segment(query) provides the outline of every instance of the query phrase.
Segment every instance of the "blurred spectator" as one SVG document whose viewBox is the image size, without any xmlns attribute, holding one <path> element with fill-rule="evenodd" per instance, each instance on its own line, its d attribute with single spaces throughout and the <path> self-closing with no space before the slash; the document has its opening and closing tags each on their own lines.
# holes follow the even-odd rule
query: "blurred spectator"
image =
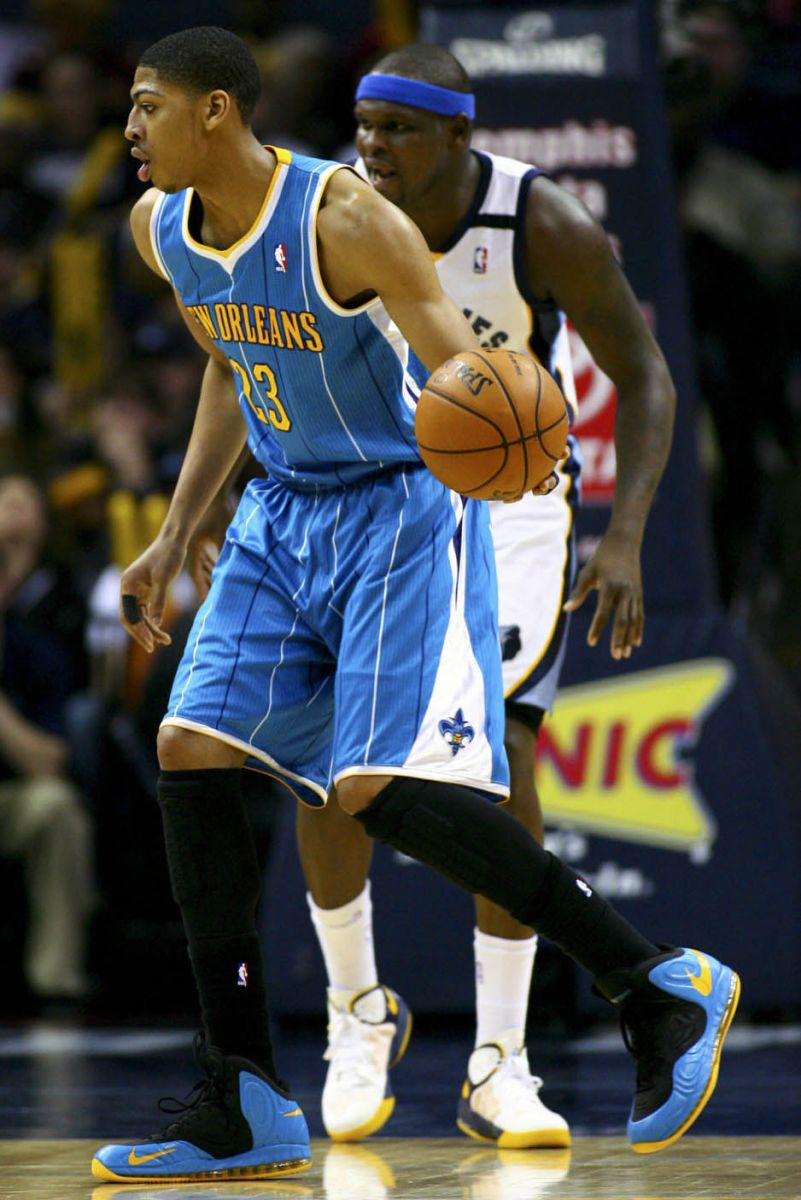
<svg viewBox="0 0 801 1200">
<path fill-rule="evenodd" d="M 53 470 L 48 489 L 48 497 L 53 514 L 53 549 L 58 562 L 69 563 L 71 578 L 75 589 L 86 604 L 98 576 L 109 560 L 109 537 L 107 512 L 109 488 L 109 479 L 107 469 L 93 457 L 92 448 L 87 446 L 83 454 L 79 453 L 71 460 L 65 459 Z"/>
<path fill-rule="evenodd" d="M 12 237 L 24 246 L 30 246 L 34 238 L 42 232 L 53 210 L 53 203 L 34 189 L 29 181 L 40 114 L 34 101 L 10 94 L 0 96 L 0 229 L 6 237 Z"/>
<path fill-rule="evenodd" d="M 342 140 L 340 119 L 343 114 L 343 86 L 336 73 L 335 49 L 331 38 L 319 28 L 296 26 L 277 34 L 253 50 L 262 76 L 262 95 L 253 117 L 254 130 L 263 143 L 281 146 L 302 154 L 328 156 Z M 351 124 L 352 96 L 347 96 L 345 111 Z"/>
<path fill-rule="evenodd" d="M 91 823 L 76 789 L 68 778 L 68 745 L 63 732 L 64 711 L 75 681 L 74 657 L 54 623 L 46 618 L 46 602 L 52 583 L 42 559 L 47 533 L 47 518 L 43 495 L 29 478 L 17 475 L 0 479 L 0 621 L 2 629 L 2 659 L 0 663 L 0 854 L 22 861 L 29 907 L 23 971 L 30 991 L 38 1000 L 77 999 L 87 992 L 86 962 L 88 925 L 93 904 Z"/>
<path fill-rule="evenodd" d="M 29 176 L 34 191 L 59 201 L 66 196 L 80 173 L 87 151 L 99 129 L 98 96 L 94 69 L 88 58 L 78 54 L 62 54 L 49 60 L 43 68 L 39 88 L 42 117 L 42 132 Z"/>
<path fill-rule="evenodd" d="M 135 55 L 131 57 L 127 44 L 114 34 L 110 23 L 118 6 L 111 0 L 28 0 L 27 9 L 29 24 L 14 27 L 18 49 L 14 57 L 16 71 L 11 74 L 11 83 L 26 89 L 36 76 L 43 63 L 54 57 L 75 54 L 88 58 L 97 70 L 96 88 L 97 100 L 104 114 L 116 120 L 114 114 L 124 115 L 128 101 L 128 93 Z"/>
<path fill-rule="evenodd" d="M 776 170 L 801 169 L 801 149 L 798 138 L 787 134 L 801 125 L 801 9 L 795 0 L 781 4 L 766 4 L 764 0 L 679 0 L 679 38 L 684 41 L 688 52 L 704 63 L 710 80 L 709 115 L 712 136 L 717 142 L 739 151 Z"/>
<path fill-rule="evenodd" d="M 12 347 L 20 368 L 30 375 L 47 370 L 50 362 L 50 328 L 44 292 L 44 234 L 53 211 L 53 203 L 47 198 L 36 193 L 28 181 L 28 170 L 33 157 L 34 134 L 31 120 L 6 98 L 0 97 L 0 340 Z"/>
<path fill-rule="evenodd" d="M 0 341 L 0 475 L 19 469 L 34 470 L 41 461 L 41 433 L 31 404 L 26 376 L 10 345 Z M 0 260 L 2 260 L 2 246 L 0 242 Z"/>
<path fill-rule="evenodd" d="M 97 402 L 93 418 L 93 438 L 98 457 L 106 466 L 113 488 L 119 488 L 143 495 L 158 488 L 157 472 L 152 449 L 156 418 L 154 406 L 140 383 L 129 376 L 104 392 Z"/>
<path fill-rule="evenodd" d="M 737 603 L 743 595 L 753 595 L 769 547 L 777 478 L 789 468 L 798 452 L 798 422 L 788 396 L 792 359 L 801 331 L 801 213 L 788 181 L 748 154 L 725 143 L 719 136 L 747 79 L 755 33 L 753 5 L 737 0 L 686 0 L 679 8 L 680 23 L 673 28 L 666 74 L 667 97 L 678 186 L 679 213 L 687 256 L 702 395 L 714 429 L 713 478 L 713 516 L 723 598 Z"/>
</svg>

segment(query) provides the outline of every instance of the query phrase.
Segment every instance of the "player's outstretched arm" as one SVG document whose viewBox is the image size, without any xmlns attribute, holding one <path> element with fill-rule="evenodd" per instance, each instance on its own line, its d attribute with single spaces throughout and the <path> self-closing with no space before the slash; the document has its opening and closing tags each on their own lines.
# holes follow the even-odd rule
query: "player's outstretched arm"
<svg viewBox="0 0 801 1200">
<path fill-rule="evenodd" d="M 528 282 L 537 297 L 553 300 L 568 315 L 596 362 L 615 384 L 618 396 L 615 429 L 617 472 L 614 504 L 609 527 L 600 547 L 580 572 L 566 609 L 577 609 L 594 588 L 599 594 L 588 636 L 590 645 L 597 644 L 608 622 L 612 620 L 611 651 L 614 658 L 627 658 L 643 638 L 644 619 L 640 551 L 648 513 L 670 451 L 676 396 L 665 360 L 647 325 L 629 285 L 615 259 L 604 231 L 579 201 L 545 178 L 535 180 L 529 198 L 526 233 Z"/>
<path fill-rule="evenodd" d="M 236 388 L 228 361 L 200 329 L 176 297 L 176 302 L 190 331 L 208 356 L 190 441 L 163 526 L 154 542 L 123 574 L 120 584 L 120 619 L 130 634 L 148 651 L 171 640 L 161 626 L 167 589 L 184 562 L 188 542 L 197 524 L 228 477 L 245 443 L 246 431 L 239 407 Z M 158 274 L 162 273 L 151 244 L 149 229 L 153 201 L 151 188 L 137 203 L 132 214 L 131 225 L 137 247 L 144 260 Z"/>
<path fill-rule="evenodd" d="M 421 362 L 431 371 L 458 352 L 479 347 L 478 339 L 458 307 L 443 292 L 426 243 L 416 226 L 406 215 L 349 170 L 338 171 L 329 183 L 318 222 L 318 244 L 323 278 L 330 293 L 340 304 L 356 303 L 378 293 L 387 310 Z"/>
</svg>

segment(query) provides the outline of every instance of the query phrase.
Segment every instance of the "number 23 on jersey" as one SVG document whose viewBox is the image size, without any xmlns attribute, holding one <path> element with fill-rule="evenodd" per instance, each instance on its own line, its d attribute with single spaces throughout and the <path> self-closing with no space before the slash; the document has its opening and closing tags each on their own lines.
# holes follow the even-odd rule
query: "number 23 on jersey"
<svg viewBox="0 0 801 1200">
<path fill-rule="evenodd" d="M 263 395 L 260 391 L 254 396 L 249 373 L 234 359 L 229 358 L 229 362 L 234 373 L 241 382 L 242 392 L 249 406 L 262 423 L 271 425 L 280 432 L 287 432 L 291 427 L 291 421 L 278 394 L 277 382 L 274 372 L 267 364 L 261 363 L 255 364 L 252 369 L 253 380 L 263 385 Z"/>
</svg>

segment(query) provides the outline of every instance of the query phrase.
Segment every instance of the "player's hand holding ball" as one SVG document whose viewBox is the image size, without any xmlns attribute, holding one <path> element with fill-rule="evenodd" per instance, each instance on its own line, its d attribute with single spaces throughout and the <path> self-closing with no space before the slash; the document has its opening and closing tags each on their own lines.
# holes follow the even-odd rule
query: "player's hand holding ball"
<svg viewBox="0 0 801 1200">
<path fill-rule="evenodd" d="M 421 456 L 429 470 L 444 484 L 463 495 L 483 499 L 515 501 L 530 490 L 543 494 L 551 489 L 549 478 L 559 460 L 566 456 L 569 422 L 566 402 L 555 380 L 536 359 L 528 355 L 503 349 L 468 350 L 449 359 L 429 377 L 418 401 L 414 428 Z"/>
</svg>

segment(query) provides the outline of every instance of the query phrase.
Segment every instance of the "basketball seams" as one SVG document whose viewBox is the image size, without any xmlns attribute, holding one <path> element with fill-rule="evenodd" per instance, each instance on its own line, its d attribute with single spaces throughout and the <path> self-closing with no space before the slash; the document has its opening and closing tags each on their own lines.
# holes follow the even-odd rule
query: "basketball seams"
<svg viewBox="0 0 801 1200">
<path fill-rule="evenodd" d="M 418 439 L 417 444 L 419 448 L 430 453 L 447 456 L 478 454 L 499 450 L 511 449 L 517 446 L 524 447 L 527 442 L 534 441 L 539 441 L 539 435 L 533 432 L 512 440 L 505 439 L 500 442 L 479 447 L 469 447 L 447 448 L 428 444 Z M 544 444 L 540 442 L 543 451 L 547 456 L 555 461 L 559 461 L 564 456 L 552 454 Z M 561 424 L 562 417 L 541 432 L 546 433 Z"/>
<path fill-rule="evenodd" d="M 525 439 L 525 435 L 516 406 L 504 381 L 484 354 L 479 351 L 474 351 L 475 357 L 484 364 L 485 368 L 489 371 L 501 388 L 508 405 L 512 412 L 520 436 L 517 440 L 521 445 L 523 453 L 523 476 L 522 485 L 519 489 L 522 495 L 528 479 L 528 451 Z M 537 407 L 542 389 L 541 381 L 537 371 L 538 387 Z M 512 354 L 516 352 L 508 352 Z"/>
<path fill-rule="evenodd" d="M 415 417 L 416 440 L 423 460 L 441 481 L 462 495 L 490 499 L 516 499 L 537 483 L 528 477 L 542 468 L 543 479 L 564 454 L 562 443 L 569 424 L 565 402 L 557 384 L 536 359 L 508 350 L 472 350 L 456 355 L 441 367 L 435 384 L 433 372 L 422 389 Z M 495 382 L 497 392 L 479 396 L 484 385 Z M 537 388 L 530 387 L 532 369 L 537 377 Z M 550 433 L 554 451 L 544 442 Z M 491 444 L 479 444 L 491 435 Z"/>
<path fill-rule="evenodd" d="M 468 413 L 491 426 L 498 434 L 503 445 L 507 445 L 508 441 L 502 429 L 491 417 L 463 402 L 440 391 L 428 382 L 423 389 L 430 394 L 447 403 Z"/>
<path fill-rule="evenodd" d="M 457 454 L 480 454 L 496 451 L 502 451 L 501 463 L 494 472 L 469 489 L 465 488 L 461 494 L 470 495 L 486 488 L 506 469 L 509 456 L 509 443 L 503 431 L 492 418 L 461 401 L 440 391 L 428 382 L 425 388 L 426 392 L 485 423 L 497 434 L 500 441 L 496 444 L 478 448 L 473 447 L 455 449 L 429 446 L 417 437 L 418 448 L 431 454 L 450 456 Z"/>
<path fill-rule="evenodd" d="M 555 454 L 551 452 L 543 439 L 543 436 L 554 429 L 559 427 L 563 422 L 567 420 L 567 410 L 565 407 L 565 412 L 555 421 L 549 425 L 535 433 L 529 436 L 536 439 L 545 455 L 554 462 L 558 462 L 565 455 Z"/>
<path fill-rule="evenodd" d="M 505 470 L 509 456 L 509 443 L 502 430 L 492 418 L 456 398 L 442 392 L 429 382 L 425 386 L 425 391 L 452 406 L 465 412 L 489 425 L 497 434 L 501 441 L 497 444 L 483 447 L 453 448 L 431 447 L 417 438 L 418 448 L 432 454 L 451 456 L 457 454 L 481 454 L 494 451 L 502 451 L 502 460 L 496 471 L 471 488 L 463 488 L 461 493 L 468 496 L 487 487 Z"/>
<path fill-rule="evenodd" d="M 495 451 L 502 451 L 503 455 L 500 465 L 495 472 L 485 478 L 480 482 L 469 488 L 462 486 L 451 490 L 458 490 L 461 494 L 469 496 L 485 488 L 495 480 L 505 469 L 508 463 L 510 446 L 507 442 L 502 445 L 478 449 L 444 450 L 423 446 L 429 453 L 444 456 L 459 454 L 484 455 L 488 450 Z M 511 445 L 518 445 L 517 441 Z"/>
</svg>

